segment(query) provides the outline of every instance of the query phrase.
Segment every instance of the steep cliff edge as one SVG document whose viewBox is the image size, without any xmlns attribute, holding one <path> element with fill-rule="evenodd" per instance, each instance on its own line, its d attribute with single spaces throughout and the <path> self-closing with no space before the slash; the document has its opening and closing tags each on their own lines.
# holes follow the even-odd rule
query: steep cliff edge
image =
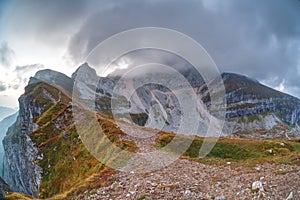
<svg viewBox="0 0 300 200">
<path fill-rule="evenodd" d="M 42 170 L 35 162 L 38 151 L 37 147 L 29 136 L 30 133 L 38 128 L 38 124 L 34 123 L 36 119 L 55 102 L 55 98 L 46 89 L 42 88 L 35 89 L 34 85 L 28 85 L 25 90 L 25 94 L 19 98 L 19 107 L 20 105 L 19 115 L 15 124 L 8 130 L 7 135 L 4 139 L 3 142 L 5 152 L 4 159 L 4 179 L 10 186 L 12 190 L 32 195 L 37 195 L 38 190 L 38 186 L 40 183 Z"/>
<path fill-rule="evenodd" d="M 278 138 L 296 138 L 300 137 L 300 100 L 290 95 L 277 91 L 262 84 L 257 81 L 241 75 L 229 73 L 224 73 L 222 76 L 226 90 L 227 108 L 226 116 L 227 120 L 227 131 L 231 132 L 236 135 L 243 137 L 267 138 L 271 139 Z"/>
<path fill-rule="evenodd" d="M 74 125 L 72 110 L 72 105 L 70 96 L 62 89 L 41 81 L 34 81 L 26 87 L 25 92 L 19 99 L 20 107 L 19 115 L 16 122 L 8 131 L 3 143 L 5 151 L 4 162 L 4 179 L 10 186 L 13 191 L 28 194 L 35 197 L 43 198 L 47 198 L 60 193 L 73 191 L 70 189 L 77 189 L 95 186 L 92 184 L 85 184 L 98 178 L 105 174 L 109 174 L 114 172 L 100 163 L 90 154 L 82 143 Z M 114 135 L 110 136 L 107 132 L 108 138 L 112 137 L 114 142 L 127 149 L 134 149 L 135 145 L 122 145 L 127 141 L 118 142 L 119 139 L 123 134 L 115 125 L 108 121 L 99 119 L 99 124 L 113 131 Z M 98 185 L 107 183 L 101 181 L 94 184 Z"/>
</svg>

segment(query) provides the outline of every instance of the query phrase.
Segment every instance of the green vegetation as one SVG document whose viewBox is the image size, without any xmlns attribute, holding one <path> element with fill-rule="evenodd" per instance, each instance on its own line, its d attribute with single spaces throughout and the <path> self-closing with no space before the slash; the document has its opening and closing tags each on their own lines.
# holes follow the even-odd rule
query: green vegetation
<svg viewBox="0 0 300 200">
<path fill-rule="evenodd" d="M 220 138 L 212 150 L 207 156 L 203 158 L 199 158 L 199 151 L 203 143 L 204 138 L 196 137 L 188 149 L 182 157 L 184 158 L 193 159 L 199 162 L 211 164 L 224 164 L 229 161 L 234 162 L 239 165 L 249 166 L 258 163 L 262 163 L 266 162 L 273 163 L 286 163 L 293 164 L 300 156 L 300 143 L 296 141 L 291 141 L 283 140 L 285 141 L 267 140 L 260 140 L 242 139 L 224 138 Z M 156 140 L 158 149 L 167 145 L 174 138 L 174 134 L 162 132 L 161 133 L 160 137 Z M 180 136 L 183 140 L 188 136 Z M 171 149 L 171 151 L 176 151 L 176 149 Z"/>
<path fill-rule="evenodd" d="M 45 112 L 43 114 L 36 122 L 39 126 L 41 126 L 47 123 L 48 122 L 49 122 L 56 116 L 57 116 L 58 113 L 62 113 L 67 108 L 66 104 L 60 102 L 58 103 L 53 105 Z"/>
<path fill-rule="evenodd" d="M 5 197 L 6 200 L 30 200 L 35 199 L 31 197 L 31 196 L 19 193 L 9 192 L 11 193 L 8 193 Z"/>
<path fill-rule="evenodd" d="M 142 194 L 141 196 L 136 199 L 138 200 L 142 200 L 146 199 L 150 197 L 148 194 Z"/>
<path fill-rule="evenodd" d="M 74 126 L 71 105 L 68 103 L 72 100 L 66 94 L 44 83 L 41 83 L 33 88 L 32 84 L 28 89 L 32 98 L 39 103 L 48 102 L 44 104 L 42 115 L 34 120 L 39 125 L 38 129 L 34 131 L 29 135 L 38 148 L 38 157 L 35 161 L 43 170 L 41 183 L 39 187 L 39 198 L 44 199 L 68 199 L 85 191 L 111 184 L 110 178 L 115 171 L 105 166 L 97 160 L 91 155 L 83 144 Z M 108 139 L 118 147 L 127 151 L 135 151 L 137 147 L 134 142 L 126 140 L 120 140 L 125 134 L 112 122 L 110 117 L 98 115 L 97 119 L 101 127 L 103 132 Z M 55 98 L 56 103 L 51 103 L 43 94 L 45 91 Z M 12 193 L 9 198 L 14 199 L 24 199 L 22 194 Z M 102 145 L 102 139 L 96 143 L 96 148 Z M 94 113 L 90 113 L 90 117 L 95 117 Z M 84 123 L 88 123 L 90 119 L 86 119 Z M 94 130 L 93 127 L 89 127 L 88 130 Z M 108 160 L 117 158 L 107 158 Z M 95 136 L 98 134 L 93 132 Z"/>
</svg>

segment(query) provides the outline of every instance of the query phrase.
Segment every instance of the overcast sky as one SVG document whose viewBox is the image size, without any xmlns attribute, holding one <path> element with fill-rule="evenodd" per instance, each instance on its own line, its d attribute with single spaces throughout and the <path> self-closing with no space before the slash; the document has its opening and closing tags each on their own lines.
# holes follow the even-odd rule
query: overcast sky
<svg viewBox="0 0 300 200">
<path fill-rule="evenodd" d="M 184 33 L 198 41 L 208 52 L 212 57 L 221 71 L 241 73 L 256 79 L 272 87 L 300 98 L 300 0 L 203 0 L 86 0 L 29 0 L 25 1 L 9 0 L 0 0 L 0 104 L 13 107 L 17 106 L 17 98 L 22 92 L 29 78 L 38 70 L 45 68 L 49 68 L 60 71 L 69 75 L 83 62 L 86 56 L 97 44 L 113 34 L 132 28 L 151 26 L 170 28 Z"/>
</svg>

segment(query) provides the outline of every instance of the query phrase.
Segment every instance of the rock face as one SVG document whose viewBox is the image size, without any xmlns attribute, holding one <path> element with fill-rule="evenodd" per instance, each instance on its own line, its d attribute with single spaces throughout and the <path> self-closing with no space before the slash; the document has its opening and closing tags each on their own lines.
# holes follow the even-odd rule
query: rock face
<svg viewBox="0 0 300 200">
<path fill-rule="evenodd" d="M 280 92 L 263 85 L 258 82 L 247 77 L 235 74 L 225 73 L 222 75 L 226 89 L 227 109 L 226 117 L 227 121 L 226 127 L 228 132 L 244 137 L 250 136 L 248 137 L 267 138 L 277 138 L 300 137 L 300 130 L 299 126 L 300 122 L 300 100 L 292 96 Z"/>
<path fill-rule="evenodd" d="M 263 138 L 289 138 L 300 137 L 300 100 L 292 96 L 280 92 L 263 85 L 257 81 L 241 75 L 230 73 L 223 73 L 222 77 L 226 91 L 227 108 L 226 115 L 226 122 L 223 131 L 223 136 L 228 136 L 235 135 L 240 137 Z M 128 102 L 128 98 L 121 96 L 118 108 L 114 110 L 114 113 L 118 112 L 117 117 L 122 118 L 122 113 L 129 112 L 133 122 L 154 128 L 159 128 L 163 127 L 162 130 L 176 133 L 180 124 L 182 118 L 182 114 L 178 100 L 174 92 L 163 86 L 158 84 L 149 84 L 139 88 L 131 96 L 131 105 L 122 107 L 122 103 Z M 109 77 L 97 77 L 94 70 L 85 63 L 73 74 L 72 78 L 76 82 L 75 86 L 79 88 L 80 97 L 87 101 L 92 98 L 97 101 L 87 103 L 100 112 L 111 114 L 111 102 L 113 102 L 117 92 L 114 90 L 118 82 L 120 77 L 110 75 Z M 191 69 L 181 70 L 182 75 L 186 78 L 197 95 L 197 99 L 202 99 L 199 103 L 199 126 L 198 135 L 202 135 L 206 132 L 209 122 L 209 116 L 206 111 L 210 112 L 210 96 L 206 85 L 201 76 L 196 76 L 197 73 Z M 157 74 L 161 79 L 166 79 L 170 82 L 177 80 L 176 77 L 164 76 Z M 132 80 L 123 81 L 124 87 L 133 87 Z M 153 124 L 161 124 L 161 127 L 154 127 Z M 98 83 L 95 88 L 90 80 L 94 83 Z M 215 117 L 219 113 L 212 113 Z M 81 77 L 76 77 L 79 73 Z M 155 116 L 160 116 L 160 118 L 155 118 Z M 157 123 L 150 123 L 154 121 Z"/>
<path fill-rule="evenodd" d="M 181 108 L 182 106 L 175 94 L 183 96 L 181 101 L 188 102 L 190 97 L 184 94 L 187 90 L 182 84 L 182 82 L 178 81 L 180 77 L 173 75 L 158 73 L 142 75 L 123 79 L 117 76 L 103 77 L 97 77 L 95 70 L 91 68 L 85 63 L 71 76 L 75 82 L 74 86 L 76 95 L 79 96 L 83 104 L 89 108 L 95 107 L 97 111 L 115 116 L 115 117 L 141 125 L 166 131 L 179 133 L 180 123 L 184 114 Z M 210 116 L 205 105 L 199 100 L 198 110 L 194 112 L 184 113 L 192 118 L 197 118 L 199 123 L 198 126 L 198 135 L 204 135 L 208 127 Z M 203 83 L 202 79 L 197 80 L 192 71 L 182 73 L 188 78 L 188 83 L 192 85 L 191 90 Z M 151 82 L 151 77 L 155 77 L 155 80 L 165 80 L 165 82 L 173 86 L 172 91 L 167 87 L 162 85 Z M 146 81 L 150 84 L 138 85 Z"/>
<path fill-rule="evenodd" d="M 38 126 L 35 122 L 35 119 L 43 113 L 49 103 L 55 101 L 53 96 L 47 91 L 42 88 L 38 90 L 34 90 L 34 83 L 26 87 L 25 94 L 19 98 L 19 115 L 15 124 L 8 129 L 7 136 L 3 139 L 3 144 L 5 152 L 4 157 L 4 173 L 3 178 L 10 186 L 13 191 L 21 192 L 35 196 L 37 195 L 38 186 L 41 180 L 42 169 L 35 162 L 38 150 L 35 144 L 34 144 L 29 136 L 30 133 L 38 128 Z M 45 100 L 47 101 L 41 101 L 41 99 Z"/>
<path fill-rule="evenodd" d="M 3 138 L 4 138 L 9 127 L 15 122 L 18 115 L 18 113 L 16 113 L 12 115 L 7 117 L 0 122 L 0 142 L 1 140 L 0 147 L 0 176 L 3 177 L 3 164 L 4 152 L 3 143 L 2 145 Z"/>
<path fill-rule="evenodd" d="M 29 83 L 27 84 L 34 84 L 43 82 L 56 87 L 62 90 L 68 94 L 71 94 L 72 92 L 73 86 L 73 82 L 71 78 L 62 73 L 54 71 L 49 69 L 44 69 L 46 70 L 41 70 L 36 73 L 34 77 L 31 77 Z"/>
</svg>

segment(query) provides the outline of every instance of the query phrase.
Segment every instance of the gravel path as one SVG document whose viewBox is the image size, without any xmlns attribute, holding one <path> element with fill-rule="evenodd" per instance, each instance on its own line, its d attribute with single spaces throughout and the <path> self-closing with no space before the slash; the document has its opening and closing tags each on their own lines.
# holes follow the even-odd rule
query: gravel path
<svg viewBox="0 0 300 200">
<path fill-rule="evenodd" d="M 170 166 L 154 172 L 142 174 L 120 172 L 114 175 L 115 181 L 111 186 L 97 189 L 93 195 L 81 195 L 78 199 L 92 200 L 101 199 L 137 199 L 143 197 L 146 199 L 232 199 L 266 199 L 279 200 L 286 199 L 291 192 L 293 193 L 293 199 L 300 199 L 300 178 L 299 167 L 284 165 L 273 166 L 269 164 L 265 164 L 255 167 L 260 170 L 253 171 L 241 170 L 240 171 L 232 170 L 230 166 L 210 166 L 186 160 L 177 160 Z M 259 181 L 263 184 L 264 192 L 260 191 L 257 192 L 251 191 L 252 182 Z"/>
</svg>

